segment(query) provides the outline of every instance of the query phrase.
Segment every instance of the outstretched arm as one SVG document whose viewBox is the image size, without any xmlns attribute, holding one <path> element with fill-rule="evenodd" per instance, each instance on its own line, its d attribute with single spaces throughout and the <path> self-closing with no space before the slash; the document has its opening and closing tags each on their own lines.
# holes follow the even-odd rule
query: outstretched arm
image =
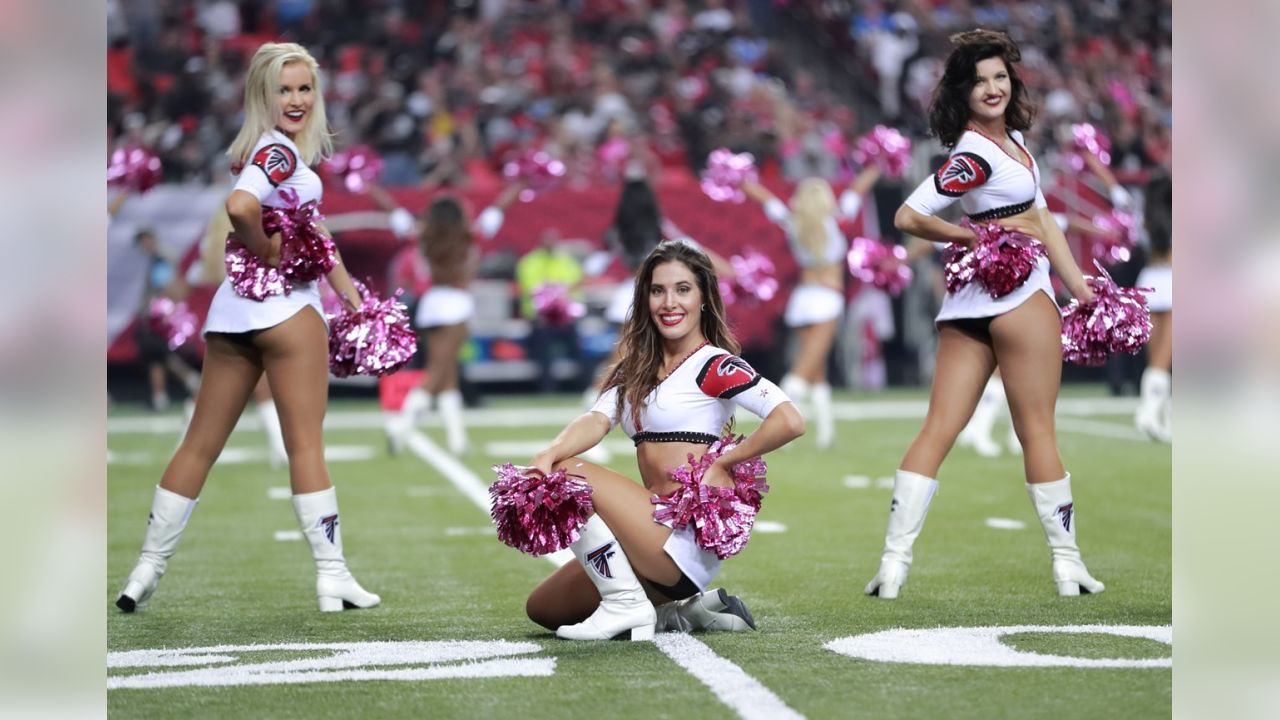
<svg viewBox="0 0 1280 720">
<path fill-rule="evenodd" d="M 555 463 L 577 455 L 597 445 L 607 434 L 611 428 L 609 420 L 601 413 L 590 411 L 580 416 L 563 429 L 546 449 L 534 456 L 530 464 L 545 474 L 550 473 Z"/>
</svg>

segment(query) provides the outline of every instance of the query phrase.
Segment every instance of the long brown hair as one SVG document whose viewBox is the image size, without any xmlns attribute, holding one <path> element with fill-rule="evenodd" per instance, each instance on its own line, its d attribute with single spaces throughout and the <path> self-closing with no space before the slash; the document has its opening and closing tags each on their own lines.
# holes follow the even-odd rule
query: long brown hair
<svg viewBox="0 0 1280 720">
<path fill-rule="evenodd" d="M 711 344 L 736 355 L 740 352 L 740 346 L 728 325 L 716 275 L 709 258 L 704 252 L 684 242 L 676 241 L 661 244 L 651 252 L 640 267 L 635 280 L 632 310 L 622 330 L 619 346 L 619 359 L 608 374 L 604 390 L 619 386 L 615 416 L 621 417 L 625 402 L 631 403 L 631 420 L 637 427 L 644 400 L 658 384 L 658 376 L 663 364 L 662 338 L 648 311 L 649 297 L 653 274 L 657 266 L 670 262 L 681 262 L 694 274 L 703 300 L 700 328 L 705 339 Z"/>
<path fill-rule="evenodd" d="M 421 251 L 426 258 L 433 274 L 452 272 L 451 268 L 455 267 L 466 260 L 473 244 L 472 232 L 464 211 L 457 199 L 449 196 L 444 196 L 434 200 L 428 209 L 420 240 Z"/>
<path fill-rule="evenodd" d="M 1006 33 L 980 29 L 953 34 L 949 39 L 955 47 L 946 60 L 944 74 L 934 92 L 929 112 L 930 129 L 947 149 L 954 148 L 970 119 L 969 96 L 974 86 L 977 62 L 997 56 L 1002 59 L 1008 71 L 1011 85 L 1011 96 L 1005 112 L 1005 123 L 1008 128 L 1024 131 L 1029 129 L 1036 113 L 1015 65 L 1022 59 L 1018 46 Z"/>
</svg>

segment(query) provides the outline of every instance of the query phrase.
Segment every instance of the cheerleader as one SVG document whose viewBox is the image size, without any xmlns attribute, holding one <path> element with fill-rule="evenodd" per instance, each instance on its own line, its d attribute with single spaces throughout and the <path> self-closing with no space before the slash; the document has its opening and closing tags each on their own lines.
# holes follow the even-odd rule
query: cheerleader
<svg viewBox="0 0 1280 720">
<path fill-rule="evenodd" d="M 523 188 L 523 184 L 515 183 L 505 188 L 494 203 L 479 214 L 473 223 L 469 223 L 459 199 L 451 196 L 439 197 L 431 203 L 422 222 L 420 248 L 429 266 L 433 284 L 417 305 L 414 322 L 427 346 L 427 366 L 422 385 L 413 389 L 406 395 L 399 414 L 388 426 L 389 446 L 394 454 L 402 447 L 406 436 L 420 416 L 435 405 L 445 426 L 447 446 L 454 455 L 461 455 L 468 449 L 463 414 L 463 398 L 459 386 L 459 351 L 468 337 L 468 322 L 474 313 L 475 301 L 469 289 L 479 264 L 479 252 L 475 240 L 476 235 L 486 241 L 492 239 L 503 225 L 506 210 Z"/>
<path fill-rule="evenodd" d="M 1028 129 L 1033 115 L 1014 64 L 1021 58 L 1018 48 L 1006 34 L 977 30 L 956 35 L 930 110 L 931 129 L 952 154 L 935 175 L 922 182 L 895 215 L 895 225 L 905 233 L 936 242 L 972 246 L 976 237 L 970 229 L 943 221 L 936 215 L 957 200 L 972 221 L 992 221 L 1040 240 L 1046 251 L 1021 286 L 995 300 L 977 280 L 946 296 L 936 320 L 939 333 L 936 367 L 926 420 L 897 471 L 884 548 L 878 573 L 864 589 L 867 594 L 887 599 L 897 597 L 912 563 L 912 549 L 938 486 L 937 471 L 975 407 L 984 385 L 999 364 L 1016 433 L 1023 447 L 1026 487 L 1051 549 L 1053 578 L 1061 596 L 1100 592 L 1105 588 L 1086 569 L 1076 542 L 1076 515 L 1070 476 L 1063 467 L 1055 438 L 1054 411 L 1061 378 L 1061 320 L 1049 279 L 1050 264 L 1076 299 L 1087 303 L 1094 298 L 1039 190 L 1039 167 L 1024 146 L 1021 131 Z"/>
<path fill-rule="evenodd" d="M 844 288 L 845 264 L 848 242 L 838 227 L 839 218 L 852 219 L 859 212 L 863 197 L 879 179 L 880 171 L 874 164 L 863 170 L 838 200 L 826 180 L 814 177 L 800 181 L 793 193 L 789 207 L 757 182 L 746 182 L 743 187 L 748 196 L 762 204 L 766 216 L 785 231 L 790 249 L 801 270 L 800 282 L 790 296 L 783 320 L 796 336 L 798 347 L 795 359 L 780 385 L 787 394 L 798 401 L 807 398 L 812 402 L 816 425 L 816 442 L 819 448 L 828 448 L 835 439 L 831 388 L 827 379 L 827 363 L 845 304 Z"/>
<path fill-rule="evenodd" d="M 1151 181 L 1146 192 L 1144 219 L 1149 239 L 1149 259 L 1137 279 L 1134 287 L 1154 289 L 1148 299 L 1152 322 L 1152 331 L 1147 350 L 1148 363 L 1141 377 L 1139 406 L 1135 414 L 1135 426 L 1154 440 L 1171 443 L 1172 298 L 1173 271 L 1172 266 L 1171 217 L 1172 183 L 1169 175 L 1162 175 Z"/>
<path fill-rule="evenodd" d="M 294 284 L 290 294 L 270 296 L 260 301 L 240 296 L 227 278 L 215 294 L 204 329 L 207 347 L 201 383 L 190 427 L 156 489 L 140 558 L 115 603 L 123 612 L 131 612 L 149 600 L 172 557 L 210 471 L 260 378 L 265 374 L 275 392 L 288 458 L 294 509 L 316 563 L 318 606 L 323 612 L 378 606 L 380 597 L 362 589 L 345 563 L 337 500 L 324 460 L 322 424 L 328 396 L 328 337 L 316 281 Z M 322 183 L 310 166 L 329 151 L 330 143 L 316 60 L 302 47 L 293 43 L 264 44 L 252 57 L 245 89 L 244 124 L 228 151 L 234 163 L 242 168 L 225 208 L 240 242 L 269 265 L 279 265 L 282 239 L 278 233 L 268 237 L 262 227 L 263 207 L 286 206 L 283 191 L 295 192 L 302 203 L 321 199 Z M 340 258 L 326 278 L 350 307 L 360 307 L 360 297 Z"/>
</svg>

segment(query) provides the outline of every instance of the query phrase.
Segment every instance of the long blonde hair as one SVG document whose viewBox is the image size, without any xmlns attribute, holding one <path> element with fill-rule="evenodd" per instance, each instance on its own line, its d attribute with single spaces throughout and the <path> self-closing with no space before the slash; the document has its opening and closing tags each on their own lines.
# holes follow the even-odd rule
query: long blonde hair
<svg viewBox="0 0 1280 720">
<path fill-rule="evenodd" d="M 262 135 L 276 127 L 278 107 L 276 95 L 282 70 L 289 63 L 304 63 L 309 70 L 312 78 L 314 104 L 303 128 L 294 139 L 303 162 L 311 164 L 330 155 L 333 151 L 332 136 L 328 129 L 323 93 L 316 61 L 305 48 L 295 43 L 265 43 L 257 50 L 251 61 L 245 85 L 244 104 L 244 123 L 227 152 L 233 163 L 245 164 Z"/>
<path fill-rule="evenodd" d="M 821 257 L 827 242 L 827 220 L 835 215 L 836 207 L 836 200 L 833 190 L 826 180 L 815 177 L 805 179 L 798 184 L 791 198 L 790 203 L 796 235 L 799 244 L 816 257 Z"/>
</svg>

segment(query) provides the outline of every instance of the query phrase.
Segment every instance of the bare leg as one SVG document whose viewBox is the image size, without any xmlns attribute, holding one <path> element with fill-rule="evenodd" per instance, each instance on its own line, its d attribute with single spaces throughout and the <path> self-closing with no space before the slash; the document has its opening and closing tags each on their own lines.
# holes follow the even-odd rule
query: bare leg
<svg viewBox="0 0 1280 720">
<path fill-rule="evenodd" d="M 937 362 L 926 419 L 921 429 L 909 448 L 901 464 L 901 469 L 929 478 L 936 478 L 939 467 L 972 414 L 986 382 L 996 365 L 995 354 L 990 344 L 967 334 L 955 327 L 944 323 L 939 333 Z"/>
<path fill-rule="evenodd" d="M 288 458 L 292 490 L 295 495 L 323 491 L 331 486 L 324 458 L 322 425 L 327 402 L 329 369 L 328 365 L 327 332 L 323 321 L 314 310 L 304 309 L 288 320 L 261 333 L 256 338 L 281 423 Z"/>
<path fill-rule="evenodd" d="M 459 386 L 459 369 L 458 352 L 468 336 L 468 328 L 464 322 L 454 325 L 437 327 L 429 330 L 427 388 L 428 394 L 435 397 L 442 422 L 445 426 L 447 443 L 450 451 L 457 456 L 467 451 L 467 440 L 463 414 L 463 404 Z"/>
<path fill-rule="evenodd" d="M 798 342 L 798 350 L 796 359 L 789 373 L 796 375 L 810 384 L 825 383 L 827 378 L 826 371 L 828 358 L 838 327 L 838 320 L 834 320 L 795 328 Z"/>
<path fill-rule="evenodd" d="M 1037 294 L 1017 308 L 996 318 L 990 326 L 997 359 L 1000 366 L 1015 430 L 1024 450 L 1024 463 L 1027 482 L 1033 484 L 1062 480 L 1065 473 L 1056 442 L 1054 414 L 1061 376 L 1060 316 L 1052 301 L 1042 293 Z"/>
<path fill-rule="evenodd" d="M 1167 372 L 1172 370 L 1172 344 L 1173 314 L 1171 310 L 1167 312 L 1155 312 L 1151 314 L 1153 328 L 1147 349 L 1148 355 L 1148 366 L 1157 368 Z"/>
</svg>

